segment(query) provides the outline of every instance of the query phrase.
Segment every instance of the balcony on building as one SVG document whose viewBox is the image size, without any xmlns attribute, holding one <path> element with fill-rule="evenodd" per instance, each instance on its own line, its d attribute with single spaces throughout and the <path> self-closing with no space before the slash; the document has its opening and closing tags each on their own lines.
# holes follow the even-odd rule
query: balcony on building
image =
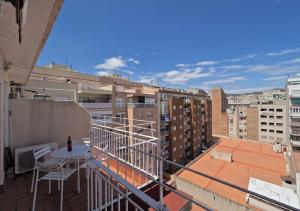
<svg viewBox="0 0 300 211">
<path fill-rule="evenodd" d="M 300 106 L 298 107 L 299 106 L 296 107 L 294 106 L 290 108 L 290 116 L 294 118 L 300 118 Z"/>
<path fill-rule="evenodd" d="M 154 108 L 156 105 L 156 101 L 154 97 L 140 96 L 136 96 L 129 98 L 129 100 L 128 105 L 127 103 L 128 108 Z"/>
<path fill-rule="evenodd" d="M 88 110 L 91 110 L 112 109 L 111 96 L 112 95 L 97 95 L 91 96 L 93 95 L 87 96 L 88 95 L 84 96 L 80 96 L 78 100 L 79 104 L 84 108 Z"/>
</svg>

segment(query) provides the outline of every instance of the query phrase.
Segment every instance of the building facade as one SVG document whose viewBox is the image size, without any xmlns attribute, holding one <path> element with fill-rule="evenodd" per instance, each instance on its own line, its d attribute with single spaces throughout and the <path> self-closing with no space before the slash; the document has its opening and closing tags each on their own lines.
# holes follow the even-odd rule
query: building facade
<svg viewBox="0 0 300 211">
<path fill-rule="evenodd" d="M 35 67 L 27 85 L 21 89 L 21 92 L 12 92 L 15 96 L 29 99 L 44 99 L 56 101 L 75 101 L 88 111 L 93 119 L 98 119 L 112 117 L 116 117 L 127 118 L 129 125 L 133 125 L 135 120 L 144 120 L 148 122 L 154 122 L 151 126 L 152 131 L 147 129 L 148 125 L 140 128 L 128 128 L 129 131 L 146 135 L 153 135 L 160 138 L 160 145 L 161 155 L 165 158 L 178 163 L 184 164 L 193 159 L 202 152 L 202 148 L 206 149 L 212 143 L 212 102 L 205 92 L 201 90 L 186 91 L 156 87 L 130 81 L 122 78 L 97 76 L 79 73 L 67 67 L 61 65 L 51 64 L 50 66 L 44 67 Z M 21 87 L 15 87 L 18 91 Z"/>
<path fill-rule="evenodd" d="M 288 113 L 289 111 L 288 120 L 289 125 L 288 132 L 288 139 L 293 147 L 295 148 L 299 148 L 300 146 L 300 75 L 299 75 L 292 77 L 288 78 L 287 84 L 288 94 Z"/>
<path fill-rule="evenodd" d="M 228 103 L 227 97 L 222 88 L 218 87 L 213 87 L 210 92 L 210 96 L 212 101 L 212 133 L 216 135 L 221 135 L 228 136 L 228 117 L 227 113 Z"/>
</svg>

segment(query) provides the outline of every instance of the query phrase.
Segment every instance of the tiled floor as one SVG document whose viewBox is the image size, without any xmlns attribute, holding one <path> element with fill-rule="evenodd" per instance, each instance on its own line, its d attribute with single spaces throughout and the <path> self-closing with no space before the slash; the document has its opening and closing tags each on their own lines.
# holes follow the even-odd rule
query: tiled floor
<svg viewBox="0 0 300 211">
<path fill-rule="evenodd" d="M 13 180 L 6 181 L 5 191 L 0 193 L 0 211 L 28 211 L 32 209 L 33 193 L 30 193 L 32 174 L 28 173 L 29 174 L 19 175 Z M 87 210 L 87 196 L 86 187 L 85 172 L 81 170 L 81 192 L 79 195 L 76 190 L 77 178 L 77 174 L 73 174 L 65 183 L 64 188 L 64 200 L 63 204 L 64 208 L 64 211 L 75 211 Z M 54 211 L 59 210 L 60 200 L 60 191 L 58 191 L 56 182 L 52 182 L 52 192 L 49 196 L 48 191 L 48 181 L 41 181 L 38 185 L 38 190 L 36 208 L 37 211 Z"/>
</svg>

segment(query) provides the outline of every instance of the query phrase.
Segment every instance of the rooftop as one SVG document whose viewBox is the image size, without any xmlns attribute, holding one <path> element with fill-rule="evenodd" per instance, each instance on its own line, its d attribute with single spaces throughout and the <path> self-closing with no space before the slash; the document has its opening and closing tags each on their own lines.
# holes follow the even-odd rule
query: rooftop
<svg viewBox="0 0 300 211">
<path fill-rule="evenodd" d="M 272 149 L 272 145 L 252 142 L 250 141 L 243 141 L 222 137 L 217 144 L 204 154 L 197 159 L 194 163 L 189 166 L 192 169 L 209 175 L 225 181 L 239 186 L 248 190 L 249 178 L 252 177 L 278 185 L 282 183 L 281 177 L 286 175 L 286 163 L 283 154 L 275 153 Z M 237 190 L 212 180 L 185 170 L 178 174 L 178 177 L 182 178 L 202 187 L 241 204 L 248 206 L 246 203 L 246 193 Z M 233 154 L 232 155 L 233 162 L 228 162 L 224 160 L 214 159 L 211 156 L 211 150 Z"/>
</svg>

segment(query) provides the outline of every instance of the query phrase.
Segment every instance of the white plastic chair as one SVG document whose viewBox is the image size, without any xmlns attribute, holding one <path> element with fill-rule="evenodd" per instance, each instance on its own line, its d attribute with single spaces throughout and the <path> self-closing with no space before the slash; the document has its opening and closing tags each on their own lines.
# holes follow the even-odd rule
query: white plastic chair
<svg viewBox="0 0 300 211">
<path fill-rule="evenodd" d="M 75 169 L 62 168 L 65 164 L 65 160 L 52 158 L 51 157 L 47 160 L 43 161 L 40 161 L 41 159 L 46 157 L 47 156 L 51 156 L 51 150 L 49 146 L 48 145 L 34 151 L 35 164 L 35 168 L 34 172 L 33 179 L 35 182 L 33 206 L 32 210 L 35 211 L 36 198 L 38 182 L 42 180 L 48 180 L 49 182 L 49 195 L 51 192 L 51 180 L 56 181 L 60 184 L 61 198 L 60 207 L 60 211 L 64 210 L 63 209 L 63 187 L 64 181 L 72 175 L 75 171 Z M 41 170 L 41 172 L 45 172 L 47 173 L 43 176 L 39 178 L 39 174 Z"/>
</svg>

